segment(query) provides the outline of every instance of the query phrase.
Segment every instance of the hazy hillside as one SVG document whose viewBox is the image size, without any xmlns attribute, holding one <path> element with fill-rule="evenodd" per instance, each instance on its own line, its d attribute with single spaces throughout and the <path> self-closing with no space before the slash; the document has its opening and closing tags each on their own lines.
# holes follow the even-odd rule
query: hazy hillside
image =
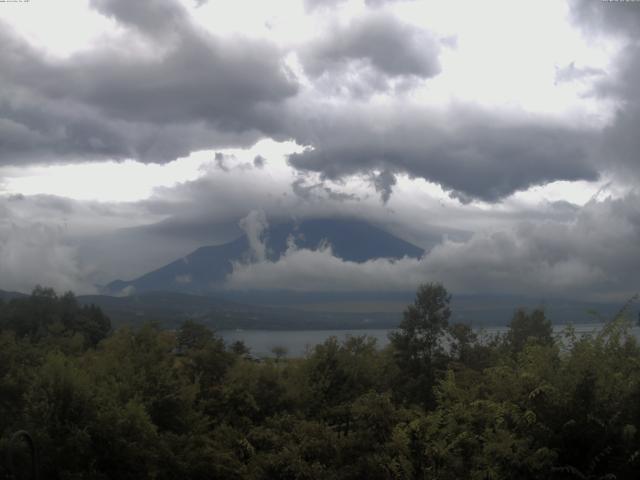
<svg viewBox="0 0 640 480">
<path fill-rule="evenodd" d="M 245 304 L 210 296 L 200 296 L 171 292 L 147 292 L 124 297 L 117 297 L 102 295 L 78 296 L 79 303 L 87 305 L 94 304 L 100 307 L 111 319 L 114 325 L 138 325 L 148 321 L 154 321 L 165 327 L 174 327 L 186 320 L 195 320 L 215 329 L 269 329 L 269 330 L 386 328 L 394 328 L 400 320 L 400 312 L 377 311 L 367 312 L 362 311 L 354 312 L 322 310 L 312 311 L 282 306 L 269 306 Z"/>
<path fill-rule="evenodd" d="M 10 300 L 14 298 L 19 298 L 27 296 L 25 295 L 27 294 L 16 292 L 12 292 L 8 291 L 0 290 L 0 300 Z"/>
<path fill-rule="evenodd" d="M 298 294 L 291 292 L 244 292 L 222 296 L 202 296 L 172 292 L 145 292 L 124 297 L 116 297 L 104 295 L 87 295 L 78 297 L 80 304 L 96 304 L 109 316 L 115 325 L 140 324 L 149 320 L 159 322 L 162 326 L 173 327 L 185 320 L 196 320 L 216 329 L 257 329 L 276 330 L 396 328 L 406 307 L 412 301 L 411 294 L 382 292 L 375 294 L 344 294 L 327 292 L 320 294 Z M 600 322 L 613 316 L 622 306 L 617 303 L 599 303 L 560 299 L 542 300 L 520 296 L 454 295 L 452 299 L 452 319 L 476 327 L 505 326 L 518 308 L 543 308 L 552 323 L 557 324 Z M 635 319 L 638 315 L 638 306 L 631 306 L 630 315 Z"/>
</svg>

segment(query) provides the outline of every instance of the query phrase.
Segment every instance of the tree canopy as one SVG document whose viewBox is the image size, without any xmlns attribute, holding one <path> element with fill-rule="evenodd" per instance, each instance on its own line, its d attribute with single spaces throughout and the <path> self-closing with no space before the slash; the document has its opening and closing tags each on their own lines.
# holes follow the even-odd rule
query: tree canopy
<svg viewBox="0 0 640 480">
<path fill-rule="evenodd" d="M 229 345 L 205 326 L 188 320 L 177 331 L 163 330 L 152 324 L 109 330 L 107 318 L 98 309 L 78 306 L 73 295 L 39 289 L 30 297 L 0 304 L 0 459 L 5 458 L 13 432 L 28 430 L 39 449 L 41 478 L 54 479 L 359 479 L 605 479 L 636 479 L 640 470 L 640 347 L 623 316 L 615 318 L 597 333 L 580 337 L 570 327 L 561 335 L 554 335 L 542 312 L 517 311 L 506 335 L 480 337 L 466 325 L 450 324 L 450 296 L 441 284 L 423 284 L 388 347 L 380 348 L 374 339 L 364 336 L 327 339 L 302 358 L 280 357 L 252 362 L 244 345 Z"/>
</svg>

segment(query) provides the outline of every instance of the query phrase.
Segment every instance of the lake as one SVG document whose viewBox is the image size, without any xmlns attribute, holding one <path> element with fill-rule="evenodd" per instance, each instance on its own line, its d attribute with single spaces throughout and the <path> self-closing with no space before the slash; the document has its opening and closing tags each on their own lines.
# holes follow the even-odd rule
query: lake
<svg viewBox="0 0 640 480">
<path fill-rule="evenodd" d="M 271 352 L 273 347 L 281 346 L 286 348 L 290 357 L 301 357 L 314 346 L 323 342 L 333 335 L 341 341 L 348 336 L 360 336 L 365 335 L 375 338 L 379 347 L 384 347 L 389 343 L 388 334 L 394 329 L 359 329 L 357 330 L 289 330 L 285 331 L 263 330 L 225 330 L 217 332 L 228 344 L 241 339 L 255 356 L 274 356 Z M 604 325 L 596 323 L 576 324 L 574 326 L 577 334 L 582 335 L 596 332 Z M 507 326 L 487 327 L 476 331 L 489 335 L 507 332 Z M 554 332 L 559 335 L 567 325 L 554 325 Z M 636 338 L 640 339 L 640 327 L 635 326 L 632 330 Z"/>
</svg>

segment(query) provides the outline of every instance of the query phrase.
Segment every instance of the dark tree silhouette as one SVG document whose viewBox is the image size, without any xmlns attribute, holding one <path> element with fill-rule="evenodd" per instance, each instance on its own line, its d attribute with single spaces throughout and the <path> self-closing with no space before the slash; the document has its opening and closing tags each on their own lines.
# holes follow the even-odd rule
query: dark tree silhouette
<svg viewBox="0 0 640 480">
<path fill-rule="evenodd" d="M 443 356 L 441 339 L 448 326 L 448 321 L 451 315 L 450 304 L 451 296 L 443 285 L 439 283 L 429 283 L 419 286 L 414 303 L 408 306 L 403 315 L 403 319 L 397 331 L 390 334 L 390 339 L 395 351 L 395 356 L 400 372 L 400 380 L 405 384 L 400 388 L 405 391 L 406 399 L 410 402 L 421 403 L 426 406 L 433 406 L 433 389 L 439 357 Z"/>
</svg>

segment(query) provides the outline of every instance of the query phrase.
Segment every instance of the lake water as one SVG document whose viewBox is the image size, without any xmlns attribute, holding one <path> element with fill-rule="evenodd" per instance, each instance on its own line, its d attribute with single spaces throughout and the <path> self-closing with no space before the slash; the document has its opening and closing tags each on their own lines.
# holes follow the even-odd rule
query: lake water
<svg viewBox="0 0 640 480">
<path fill-rule="evenodd" d="M 249 347 L 252 353 L 258 356 L 273 356 L 271 350 L 278 345 L 286 348 L 290 357 L 298 357 L 303 356 L 316 345 L 322 343 L 333 335 L 341 341 L 348 336 L 360 336 L 365 335 L 375 338 L 379 347 L 384 347 L 389 343 L 388 334 L 394 329 L 361 329 L 357 330 L 315 330 L 285 331 L 263 330 L 227 330 L 218 332 L 228 344 L 240 339 Z M 580 335 L 597 332 L 603 324 L 578 324 L 574 325 L 577 334 Z M 487 327 L 477 332 L 492 335 L 498 333 L 503 333 L 507 331 L 507 327 Z M 559 334 L 565 329 L 567 325 L 554 325 L 554 332 Z M 640 327 L 635 326 L 632 330 L 636 337 L 640 339 Z"/>
</svg>

